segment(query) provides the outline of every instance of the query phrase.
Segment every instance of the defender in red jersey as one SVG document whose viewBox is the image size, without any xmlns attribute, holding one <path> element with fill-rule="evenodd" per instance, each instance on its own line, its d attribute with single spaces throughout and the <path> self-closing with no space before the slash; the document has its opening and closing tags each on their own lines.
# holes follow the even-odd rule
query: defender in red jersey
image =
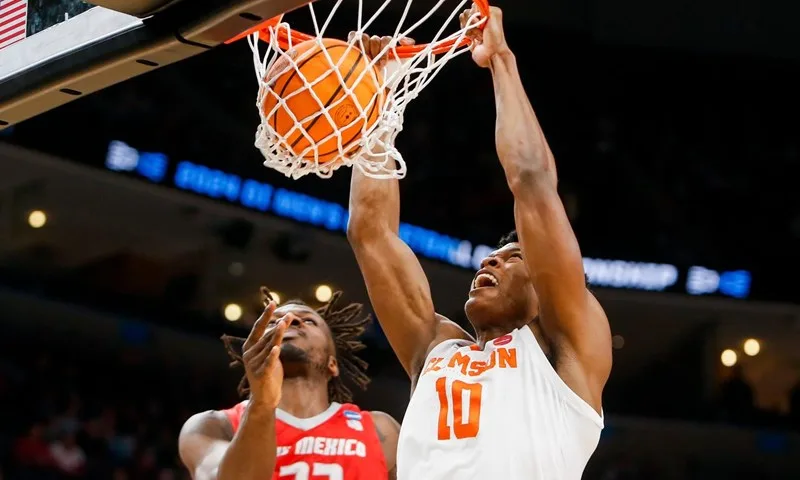
<svg viewBox="0 0 800 480">
<path fill-rule="evenodd" d="M 266 309 L 254 326 L 239 355 L 231 346 L 232 337 L 224 337 L 230 354 L 245 367 L 246 375 L 240 386 L 242 393 L 249 392 L 249 399 L 227 410 L 201 412 L 188 419 L 179 435 L 180 456 L 194 480 L 379 480 L 396 478 L 395 459 L 399 424 L 384 412 L 366 412 L 349 403 L 352 394 L 341 379 L 345 374 L 357 385 L 365 387 L 369 380 L 363 371 L 367 364 L 354 354 L 365 346 L 357 340 L 370 318 L 361 316 L 362 306 L 354 303 L 337 311 L 334 307 L 341 294 L 337 292 L 329 303 L 317 311 L 300 302 L 292 301 L 277 308 L 268 291 L 262 288 Z"/>
<path fill-rule="evenodd" d="M 297 418 L 281 410 L 276 411 L 277 459 L 273 479 L 299 480 L 308 478 L 329 480 L 384 479 L 388 476 L 387 464 L 372 413 L 361 410 L 353 404 L 341 404 L 333 402 L 327 410 L 311 418 Z M 228 418 L 235 434 L 249 402 L 243 402 L 223 412 Z"/>
</svg>

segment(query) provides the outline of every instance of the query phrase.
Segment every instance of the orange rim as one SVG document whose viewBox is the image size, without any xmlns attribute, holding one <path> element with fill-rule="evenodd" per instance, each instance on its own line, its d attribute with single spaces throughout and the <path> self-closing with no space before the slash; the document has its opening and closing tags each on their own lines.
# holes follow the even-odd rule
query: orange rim
<svg viewBox="0 0 800 480">
<path fill-rule="evenodd" d="M 263 41 L 270 43 L 271 39 L 270 27 L 274 28 L 281 23 L 283 15 L 279 15 L 248 30 L 225 42 L 229 44 L 241 39 L 255 32 L 259 32 L 259 38 Z M 277 29 L 278 45 L 285 51 L 293 45 L 314 39 L 314 36 L 294 30 L 289 33 L 285 28 Z M 472 41 L 464 37 L 460 42 L 456 39 L 444 40 L 435 44 L 432 50 L 433 54 L 437 55 L 445 53 L 451 50 L 457 42 L 456 48 L 468 47 Z M 427 48 L 430 44 L 419 44 L 408 46 L 397 46 L 397 57 L 404 58 L 412 57 Z M 490 14 L 490 8 L 488 0 L 474 0 L 473 2 L 478 8 L 483 18 L 488 18 Z M 484 22 L 479 28 L 483 29 L 487 23 Z"/>
</svg>

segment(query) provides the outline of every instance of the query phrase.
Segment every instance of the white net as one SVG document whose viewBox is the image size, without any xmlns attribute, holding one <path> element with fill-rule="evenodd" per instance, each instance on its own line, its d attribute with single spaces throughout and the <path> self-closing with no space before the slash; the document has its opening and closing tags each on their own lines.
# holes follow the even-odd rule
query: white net
<svg viewBox="0 0 800 480">
<path fill-rule="evenodd" d="M 337 0 L 323 22 L 319 23 L 313 3 L 308 4 L 314 28 L 312 36 L 294 34 L 287 22 L 268 27 L 269 42 L 265 53 L 260 53 L 258 32 L 249 36 L 259 87 L 257 105 L 261 120 L 257 130 L 255 144 L 265 158 L 264 165 L 295 179 L 312 173 L 326 179 L 343 166 L 353 166 L 373 178 L 404 178 L 407 164 L 393 142 L 403 126 L 405 108 L 432 80 L 449 60 L 469 49 L 465 39 L 468 31 L 481 25 L 486 20 L 476 12 L 462 29 L 458 23 L 459 14 L 471 5 L 471 0 L 438 0 L 428 13 L 416 22 L 407 21 L 413 0 L 408 0 L 389 43 L 380 54 L 371 59 L 360 55 L 366 48 L 362 39 L 373 23 L 386 9 L 393 0 L 385 0 L 373 15 L 364 20 L 363 0 L 359 4 L 355 33 L 347 43 L 325 39 L 325 33 L 344 0 Z M 400 39 L 411 38 L 419 27 L 433 18 L 446 3 L 453 7 L 430 43 L 411 49 L 401 46 Z M 310 57 L 316 57 L 313 73 L 304 68 Z"/>
</svg>

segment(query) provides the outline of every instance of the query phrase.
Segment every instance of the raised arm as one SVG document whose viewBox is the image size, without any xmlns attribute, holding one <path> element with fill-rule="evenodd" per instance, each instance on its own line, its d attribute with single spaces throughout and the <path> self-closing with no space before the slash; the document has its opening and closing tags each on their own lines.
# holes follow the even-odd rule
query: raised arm
<svg viewBox="0 0 800 480">
<path fill-rule="evenodd" d="M 554 158 L 521 82 L 515 58 L 504 38 L 501 10 L 493 8 L 491 18 L 473 50 L 473 58 L 479 65 L 490 68 L 493 77 L 497 112 L 496 133 L 497 152 L 515 201 L 514 212 L 517 231 L 524 260 L 539 298 L 541 325 L 545 334 L 558 350 L 557 354 L 572 357 L 565 365 L 577 362 L 580 372 L 569 372 L 568 382 L 573 389 L 599 411 L 601 393 L 611 369 L 611 337 L 608 321 L 600 305 L 586 287 L 581 252 L 557 190 L 557 176 Z"/>
<path fill-rule="evenodd" d="M 412 384 L 422 368 L 427 354 L 431 348 L 440 342 L 452 338 L 470 338 L 468 334 L 458 325 L 435 313 L 428 280 L 415 254 L 399 237 L 400 213 L 399 183 L 397 179 L 377 180 L 366 176 L 357 169 L 353 168 L 350 193 L 349 220 L 347 234 L 366 284 L 371 303 L 379 322 L 400 362 L 412 380 Z M 368 37 L 364 35 L 360 43 L 371 58 L 380 54 L 391 38 Z M 383 153 L 376 149 L 372 152 L 379 157 Z M 400 42 L 407 44 L 413 41 L 405 39 Z"/>
<path fill-rule="evenodd" d="M 365 176 L 354 167 L 351 182 L 348 237 L 366 284 L 371 303 L 379 322 L 399 360 L 413 381 L 421 369 L 430 347 L 448 338 L 469 338 L 468 334 L 456 324 L 440 317 L 435 313 L 428 280 L 416 256 L 398 235 L 400 205 L 398 180 L 377 180 Z"/>
<path fill-rule="evenodd" d="M 260 480 L 271 475 L 275 469 L 277 453 L 275 424 L 276 420 L 276 409 L 281 399 L 283 370 L 279 357 L 282 339 L 288 323 L 280 319 L 276 326 L 268 330 L 267 326 L 276 307 L 275 302 L 270 302 L 261 317 L 256 321 L 243 347 L 242 361 L 250 389 L 250 398 L 236 430 L 223 412 L 205 412 L 191 417 L 184 425 L 179 437 L 179 450 L 181 458 L 194 480 Z"/>
</svg>

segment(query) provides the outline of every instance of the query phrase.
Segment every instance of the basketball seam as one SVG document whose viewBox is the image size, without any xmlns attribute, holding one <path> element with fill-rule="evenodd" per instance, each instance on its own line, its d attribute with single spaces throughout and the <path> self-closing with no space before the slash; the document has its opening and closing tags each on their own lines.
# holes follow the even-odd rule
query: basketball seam
<svg viewBox="0 0 800 480">
<path fill-rule="evenodd" d="M 359 64 L 363 56 L 363 52 L 357 50 L 359 54 L 356 60 L 351 67 L 349 71 L 343 80 L 346 86 L 347 82 L 356 70 L 356 68 Z M 323 107 L 323 109 L 327 109 L 344 87 L 341 83 L 334 92 L 330 99 L 326 103 Z M 308 127 L 305 127 L 306 132 L 311 129 L 323 115 L 320 115 L 314 119 Z M 291 145 L 292 150 L 300 140 L 301 136 Z"/>
<path fill-rule="evenodd" d="M 302 68 L 302 67 L 312 59 L 326 50 L 329 51 L 338 48 L 347 48 L 347 45 L 336 45 L 326 48 L 323 46 L 324 50 L 320 49 L 315 53 L 306 58 L 293 69 L 292 73 L 284 83 L 282 89 L 278 95 L 278 99 L 282 98 L 285 91 L 288 87 L 294 77 Z M 273 129 L 277 132 L 277 117 L 280 110 L 278 110 L 273 116 L 272 120 L 273 124 Z M 283 110 L 287 109 L 284 105 Z M 303 138 L 302 133 L 300 138 Z"/>
</svg>

